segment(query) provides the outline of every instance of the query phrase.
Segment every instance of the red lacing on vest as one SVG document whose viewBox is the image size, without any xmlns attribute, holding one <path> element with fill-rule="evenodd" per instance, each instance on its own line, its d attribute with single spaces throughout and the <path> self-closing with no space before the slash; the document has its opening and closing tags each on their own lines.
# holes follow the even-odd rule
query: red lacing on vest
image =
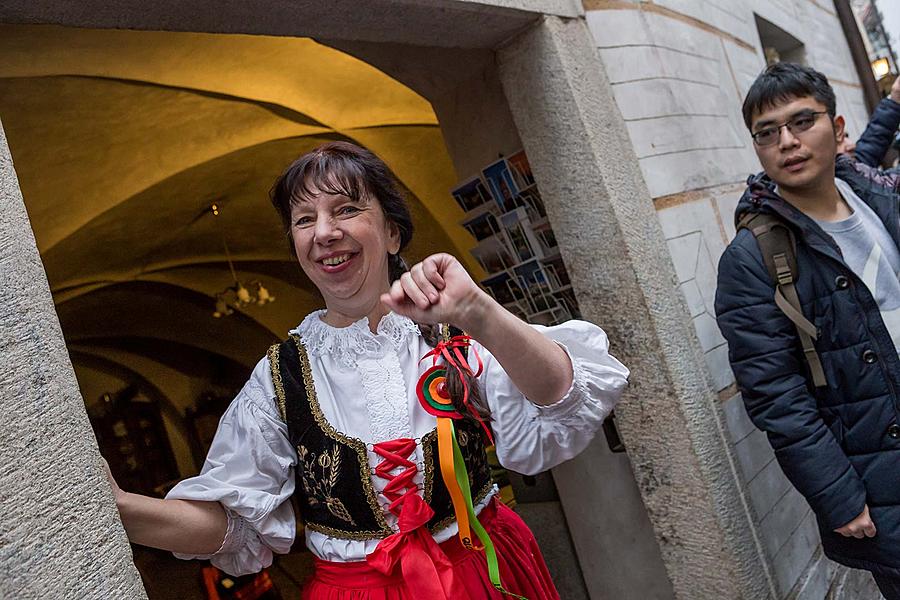
<svg viewBox="0 0 900 600">
<path fill-rule="evenodd" d="M 390 501 L 389 510 L 398 517 L 398 531 L 380 541 L 375 550 L 366 557 L 367 563 L 385 575 L 390 575 L 399 567 L 411 597 L 433 600 L 450 600 L 467 597 L 454 575 L 452 564 L 433 538 L 426 526 L 435 513 L 416 492 L 418 488 L 413 481 L 417 471 L 415 463 L 409 460 L 416 447 L 416 440 L 403 438 L 374 444 L 373 452 L 385 459 L 375 467 L 375 474 L 388 482 L 382 493 Z M 389 472 L 399 468 L 404 468 L 399 474 L 393 475 Z"/>
<path fill-rule="evenodd" d="M 413 480 L 417 472 L 416 464 L 408 459 L 416 449 L 416 440 L 405 438 L 378 443 L 373 446 L 373 451 L 384 459 L 375 467 L 375 474 L 388 482 L 382 493 L 391 502 L 388 508 L 392 513 L 399 516 L 402 506 L 408 495 L 416 492 L 417 487 Z M 401 473 L 393 476 L 390 472 L 400 467 L 406 467 Z"/>
</svg>

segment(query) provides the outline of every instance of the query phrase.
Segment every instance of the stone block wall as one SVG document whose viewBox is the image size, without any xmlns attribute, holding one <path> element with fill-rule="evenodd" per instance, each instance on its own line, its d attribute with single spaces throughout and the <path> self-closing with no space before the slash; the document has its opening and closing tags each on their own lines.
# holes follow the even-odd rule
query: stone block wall
<svg viewBox="0 0 900 600">
<path fill-rule="evenodd" d="M 53 598 L 129 600 L 146 598 L 109 486 L 104 477 L 97 447 L 73 373 L 50 291 L 25 208 L 3 127 L 0 123 L 0 285 L 9 292 L 0 310 L 0 466 L 0 510 L 4 516 L 0 528 L 0 598 L 22 600 Z"/>
<path fill-rule="evenodd" d="M 815 520 L 805 500 L 792 487 L 779 468 L 763 432 L 756 430 L 746 415 L 728 363 L 727 346 L 716 325 L 713 305 L 718 260 L 735 233 L 733 214 L 748 175 L 760 170 L 740 109 L 744 95 L 765 64 L 755 17 L 769 21 L 803 42 L 806 63 L 828 75 L 838 98 L 838 113 L 845 115 L 851 137 L 858 137 L 867 121 L 862 92 L 833 4 L 824 0 L 659 0 L 653 2 L 585 0 L 586 19 L 607 72 L 651 195 L 714 387 L 718 390 L 730 441 L 775 587 L 781 597 L 820 599 L 846 575 L 822 555 Z"/>
</svg>

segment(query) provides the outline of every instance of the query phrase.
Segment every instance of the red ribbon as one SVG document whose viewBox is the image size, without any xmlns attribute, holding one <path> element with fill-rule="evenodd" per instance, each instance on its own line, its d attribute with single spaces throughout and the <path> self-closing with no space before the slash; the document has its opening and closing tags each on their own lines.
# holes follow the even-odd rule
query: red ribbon
<svg viewBox="0 0 900 600">
<path fill-rule="evenodd" d="M 399 563 L 404 580 L 413 598 L 441 600 L 452 600 L 466 597 L 465 592 L 459 589 L 454 577 L 452 564 L 425 526 L 434 515 L 434 511 L 416 494 L 408 494 L 404 500 L 398 522 L 400 531 L 382 540 L 373 552 L 366 557 L 367 563 L 375 569 L 388 576 L 392 574 Z"/>
<path fill-rule="evenodd" d="M 471 336 L 465 335 L 458 335 L 445 340 L 439 341 L 433 349 L 422 357 L 419 362 L 431 356 L 433 366 L 437 364 L 438 358 L 443 358 L 448 366 L 454 368 L 459 374 L 463 387 L 463 403 L 470 413 L 482 426 L 492 446 L 494 442 L 490 431 L 485 425 L 469 400 L 469 389 L 464 373 L 476 378 L 483 372 L 483 363 L 476 350 L 470 346 Z M 473 372 L 461 349 L 471 349 L 475 356 L 478 365 L 477 372 Z"/>
<path fill-rule="evenodd" d="M 415 495 L 416 485 L 413 480 L 417 472 L 416 464 L 409 460 L 409 456 L 416 450 L 416 441 L 408 438 L 402 438 L 379 443 L 373 446 L 373 451 L 384 459 L 375 467 L 375 474 L 388 482 L 381 494 L 392 501 L 388 508 L 392 513 L 397 514 L 402 509 L 402 505 L 410 495 Z M 404 469 L 400 474 L 393 476 L 390 472 L 400 467 Z"/>
</svg>

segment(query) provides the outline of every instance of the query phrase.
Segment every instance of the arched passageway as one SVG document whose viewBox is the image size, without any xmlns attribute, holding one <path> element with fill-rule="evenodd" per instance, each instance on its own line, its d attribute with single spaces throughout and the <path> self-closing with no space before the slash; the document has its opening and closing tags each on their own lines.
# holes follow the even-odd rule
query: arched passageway
<svg viewBox="0 0 900 600">
<path fill-rule="evenodd" d="M 119 478 L 145 493 L 162 494 L 177 478 L 192 475 L 199 469 L 212 425 L 271 342 L 282 337 L 321 301 L 290 255 L 266 193 L 274 178 L 292 159 L 324 141 L 341 139 L 363 144 L 385 159 L 406 187 L 417 231 L 407 256 L 413 260 L 439 250 L 452 250 L 479 276 L 484 272 L 468 251 L 475 241 L 460 224 L 464 215 L 449 193 L 459 179 L 447 151 L 445 137 L 431 104 L 413 90 L 361 60 L 309 39 L 78 29 L 47 26 L 0 26 L 0 111 L 71 358 L 101 447 Z M 549 558 L 567 598 L 587 597 L 551 476 L 546 473 L 524 488 L 520 477 L 512 477 L 525 502 L 535 506 L 524 514 L 554 547 Z M 167 555 L 133 548 L 150 597 L 190 597 L 200 566 L 180 563 Z M 239 281 L 260 281 L 276 300 L 263 306 L 249 305 L 226 317 L 214 317 L 216 294 L 232 283 L 231 264 Z M 304 557 L 287 557 L 272 573 L 289 593 L 305 568 Z M 150 415 L 146 430 L 125 433 L 133 412 Z M 153 429 L 153 449 L 132 441 Z"/>
</svg>

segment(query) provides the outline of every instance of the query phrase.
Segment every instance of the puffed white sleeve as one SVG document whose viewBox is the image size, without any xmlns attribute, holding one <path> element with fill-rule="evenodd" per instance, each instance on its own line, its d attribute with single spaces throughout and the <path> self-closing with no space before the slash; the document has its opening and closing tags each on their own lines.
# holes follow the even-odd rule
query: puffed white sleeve
<svg viewBox="0 0 900 600">
<path fill-rule="evenodd" d="M 234 576 L 257 572 L 271 564 L 273 553 L 287 553 L 295 538 L 296 525 L 290 498 L 294 489 L 293 468 L 297 459 L 288 438 L 286 425 L 281 419 L 275 404 L 268 359 L 264 358 L 255 368 L 251 377 L 223 415 L 200 474 L 179 483 L 168 493 L 167 498 L 221 502 L 228 518 L 227 532 L 221 546 L 213 555 L 187 555 L 175 553 L 176 557 L 186 559 L 209 559 L 213 565 Z"/>
<path fill-rule="evenodd" d="M 609 353 L 608 339 L 603 329 L 584 321 L 572 320 L 560 325 L 550 327 L 532 326 L 557 343 L 568 353 L 573 369 L 573 382 L 567 393 L 555 403 L 543 406 L 532 403 L 520 392 L 493 355 L 475 341 L 472 345 L 481 357 L 484 371 L 479 378 L 480 392 L 490 408 L 498 460 L 506 468 L 529 476 L 544 471 L 572 458 L 585 449 L 618 401 L 627 383 L 629 370 Z M 477 367 L 474 353 L 470 352 L 468 359 L 473 368 Z"/>
</svg>

